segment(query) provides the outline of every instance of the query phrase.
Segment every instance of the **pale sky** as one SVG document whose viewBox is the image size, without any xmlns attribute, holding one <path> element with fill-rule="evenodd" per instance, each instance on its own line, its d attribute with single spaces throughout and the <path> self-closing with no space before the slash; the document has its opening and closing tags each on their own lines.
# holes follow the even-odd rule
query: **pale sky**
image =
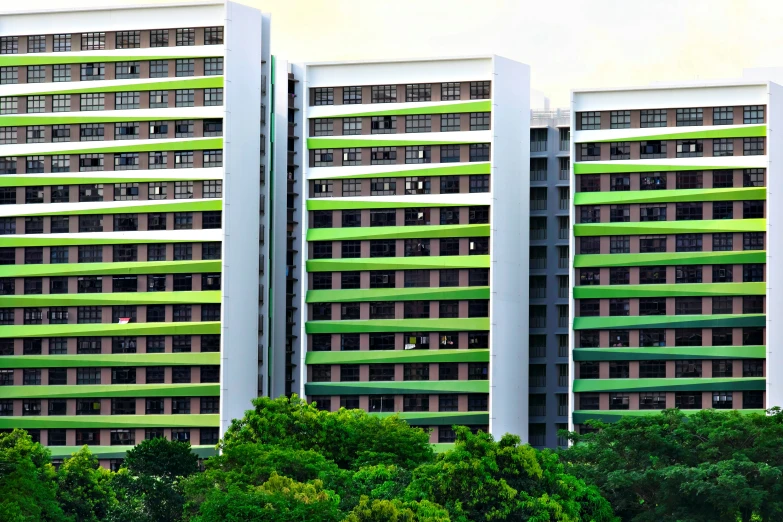
<svg viewBox="0 0 783 522">
<path fill-rule="evenodd" d="M 272 14 L 272 53 L 292 61 L 320 61 L 431 57 L 455 55 L 499 54 L 531 65 L 532 88 L 544 92 L 553 107 L 569 105 L 569 89 L 640 85 L 658 81 L 667 82 L 740 78 L 743 68 L 783 66 L 783 0 L 341 0 L 239 0 Z M 173 3 L 177 0 L 26 0 L 19 2 L 0 0 L 0 9 L 11 12 L 19 5 L 26 9 L 89 6 L 126 5 L 132 3 Z"/>
</svg>

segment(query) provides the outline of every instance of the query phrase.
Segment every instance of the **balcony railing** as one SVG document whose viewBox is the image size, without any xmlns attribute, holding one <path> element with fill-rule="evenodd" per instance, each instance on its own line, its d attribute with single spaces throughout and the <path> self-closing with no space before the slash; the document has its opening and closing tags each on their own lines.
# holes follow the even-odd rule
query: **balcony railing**
<svg viewBox="0 0 783 522">
<path fill-rule="evenodd" d="M 564 257 L 560 257 L 559 259 L 558 257 L 558 268 L 561 269 L 565 269 L 569 268 L 569 259 Z"/>
<path fill-rule="evenodd" d="M 547 237 L 547 232 L 545 228 L 541 228 L 539 229 L 531 229 L 530 232 L 530 239 L 533 240 L 545 240 Z"/>
<path fill-rule="evenodd" d="M 570 200 L 568 199 L 560 199 L 559 202 L 559 210 L 568 210 L 569 208 Z"/>
<path fill-rule="evenodd" d="M 531 141 L 530 144 L 530 152 L 546 152 L 547 150 L 547 142 L 545 141 Z"/>
<path fill-rule="evenodd" d="M 544 269 L 546 268 L 547 258 L 543 257 L 545 258 L 531 258 L 530 261 L 530 269 Z"/>
<path fill-rule="evenodd" d="M 566 328 L 568 325 L 568 317 L 559 317 L 558 320 L 558 327 L 561 328 Z"/>
<path fill-rule="evenodd" d="M 568 294 L 569 290 L 568 288 L 562 288 L 562 287 L 558 289 L 558 297 L 561 298 L 568 298 Z"/>
<path fill-rule="evenodd" d="M 571 171 L 563 169 L 559 170 L 559 180 L 564 181 L 568 181 L 569 179 L 570 172 Z"/>
<path fill-rule="evenodd" d="M 530 205 L 531 203 L 531 208 L 530 206 L 531 211 L 544 210 L 548 209 L 547 208 L 547 200 L 545 199 L 532 199 Z"/>
<path fill-rule="evenodd" d="M 545 328 L 546 326 L 546 317 L 534 317 L 530 318 L 530 323 L 529 327 L 532 328 Z"/>
<path fill-rule="evenodd" d="M 562 345 L 558 346 L 558 357 L 568 357 L 568 346 L 566 345 Z"/>
<path fill-rule="evenodd" d="M 547 177 L 547 171 L 545 170 L 531 170 L 530 173 L 530 177 L 531 181 L 546 181 Z"/>
<path fill-rule="evenodd" d="M 570 150 L 570 141 L 568 140 L 560 140 L 560 144 L 559 149 L 562 152 L 569 152 Z"/>
<path fill-rule="evenodd" d="M 530 125 L 533 127 L 548 126 L 570 126 L 570 110 L 566 109 L 557 109 L 555 110 L 531 110 L 531 114 Z"/>
<path fill-rule="evenodd" d="M 542 346 L 539 345 L 535 346 L 531 346 L 530 349 L 530 355 L 528 356 L 532 357 L 541 358 L 546 357 L 546 346 Z"/>
<path fill-rule="evenodd" d="M 530 376 L 530 380 L 529 385 L 531 387 L 545 387 L 546 385 L 546 375 L 537 375 L 533 376 Z"/>
<path fill-rule="evenodd" d="M 529 297 L 532 298 L 546 298 L 546 287 L 539 287 L 535 288 L 531 287 L 529 290 Z"/>
</svg>

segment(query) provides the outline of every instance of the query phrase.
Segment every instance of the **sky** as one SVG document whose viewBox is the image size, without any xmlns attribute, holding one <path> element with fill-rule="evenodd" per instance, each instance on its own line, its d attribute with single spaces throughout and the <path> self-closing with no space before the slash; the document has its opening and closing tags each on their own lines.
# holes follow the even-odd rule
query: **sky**
<svg viewBox="0 0 783 522">
<path fill-rule="evenodd" d="M 741 77 L 743 68 L 783 66 L 783 31 L 779 30 L 783 14 L 783 2 L 777 0 L 366 0 L 238 0 L 272 14 L 272 53 L 291 61 L 320 61 L 431 57 L 457 55 L 497 54 L 531 65 L 531 87 L 550 97 L 551 107 L 568 107 L 570 89 L 632 86 L 660 82 L 730 79 Z M 176 3 L 176 0 L 24 0 L 18 10 L 100 6 L 139 3 Z M 10 0 L 0 0 L 0 10 L 8 12 L 17 10 Z"/>
</svg>

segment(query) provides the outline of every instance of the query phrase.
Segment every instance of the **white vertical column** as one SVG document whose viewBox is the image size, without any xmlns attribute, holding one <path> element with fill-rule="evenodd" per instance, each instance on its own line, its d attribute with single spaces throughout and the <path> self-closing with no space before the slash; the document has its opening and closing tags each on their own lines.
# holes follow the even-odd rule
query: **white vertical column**
<svg viewBox="0 0 783 522">
<path fill-rule="evenodd" d="M 783 406 L 783 352 L 777 343 L 779 339 L 783 341 L 783 322 L 776 313 L 783 308 L 783 268 L 776 264 L 783 261 L 783 204 L 778 206 L 777 198 L 783 198 L 783 86 L 770 82 L 768 86 L 767 127 L 767 143 L 768 165 L 766 174 L 767 192 L 767 201 L 766 210 L 767 214 L 766 307 L 766 407 Z"/>
<path fill-rule="evenodd" d="M 492 436 L 499 437 L 506 433 L 518 434 L 525 442 L 528 438 L 528 367 L 529 353 L 528 340 L 529 314 L 528 310 L 529 232 L 529 125 L 530 121 L 529 66 L 496 56 L 493 58 L 492 107 L 491 185 L 492 189 L 490 253 L 490 360 L 489 429 Z"/>
<path fill-rule="evenodd" d="M 260 218 L 259 191 L 261 112 L 262 17 L 260 11 L 232 2 L 226 2 L 225 25 L 224 143 L 223 221 L 224 233 L 222 258 L 221 321 L 220 431 L 222 436 L 233 418 L 241 418 L 246 410 L 251 408 L 250 401 L 257 396 L 258 382 L 258 313 L 259 291 L 258 287 L 259 259 L 258 252 Z"/>
</svg>

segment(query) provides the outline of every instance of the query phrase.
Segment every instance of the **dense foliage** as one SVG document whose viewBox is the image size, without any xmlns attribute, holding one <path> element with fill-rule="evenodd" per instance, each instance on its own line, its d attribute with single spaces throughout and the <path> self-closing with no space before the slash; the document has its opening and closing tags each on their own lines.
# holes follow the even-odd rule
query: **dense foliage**
<svg viewBox="0 0 783 522">
<path fill-rule="evenodd" d="M 627 417 L 614 424 L 592 422 L 596 432 L 580 436 L 571 434 L 575 444 L 560 454 L 568 464 L 566 470 L 589 483 L 596 484 L 623 520 L 637 522 L 681 521 L 686 522 L 747 522 L 753 520 L 776 521 L 783 519 L 783 415 L 776 409 L 770 415 L 741 413 L 736 410 L 722 411 L 704 410 L 687 416 L 676 410 L 668 410 L 659 415 L 639 417 Z"/>
<path fill-rule="evenodd" d="M 783 520 L 783 416 L 706 411 L 687 416 L 674 410 L 646 417 L 629 417 L 614 424 L 594 423 L 595 433 L 571 436 L 575 445 L 558 453 L 535 450 L 510 434 L 496 440 L 487 434 L 458 427 L 455 449 L 435 455 L 425 430 L 411 427 L 394 415 L 383 418 L 358 411 L 323 412 L 295 397 L 291 399 L 257 399 L 244 418 L 234 421 L 220 444 L 220 454 L 205 461 L 200 472 L 198 459 L 187 444 L 158 439 L 146 440 L 127 453 L 122 469 L 115 473 L 99 467 L 96 457 L 85 446 L 55 470 L 48 451 L 20 430 L 0 435 L 0 521 L 218 522 L 291 521 L 340 522 L 471 522 L 475 521 L 590 522 L 738 522 Z"/>
</svg>

